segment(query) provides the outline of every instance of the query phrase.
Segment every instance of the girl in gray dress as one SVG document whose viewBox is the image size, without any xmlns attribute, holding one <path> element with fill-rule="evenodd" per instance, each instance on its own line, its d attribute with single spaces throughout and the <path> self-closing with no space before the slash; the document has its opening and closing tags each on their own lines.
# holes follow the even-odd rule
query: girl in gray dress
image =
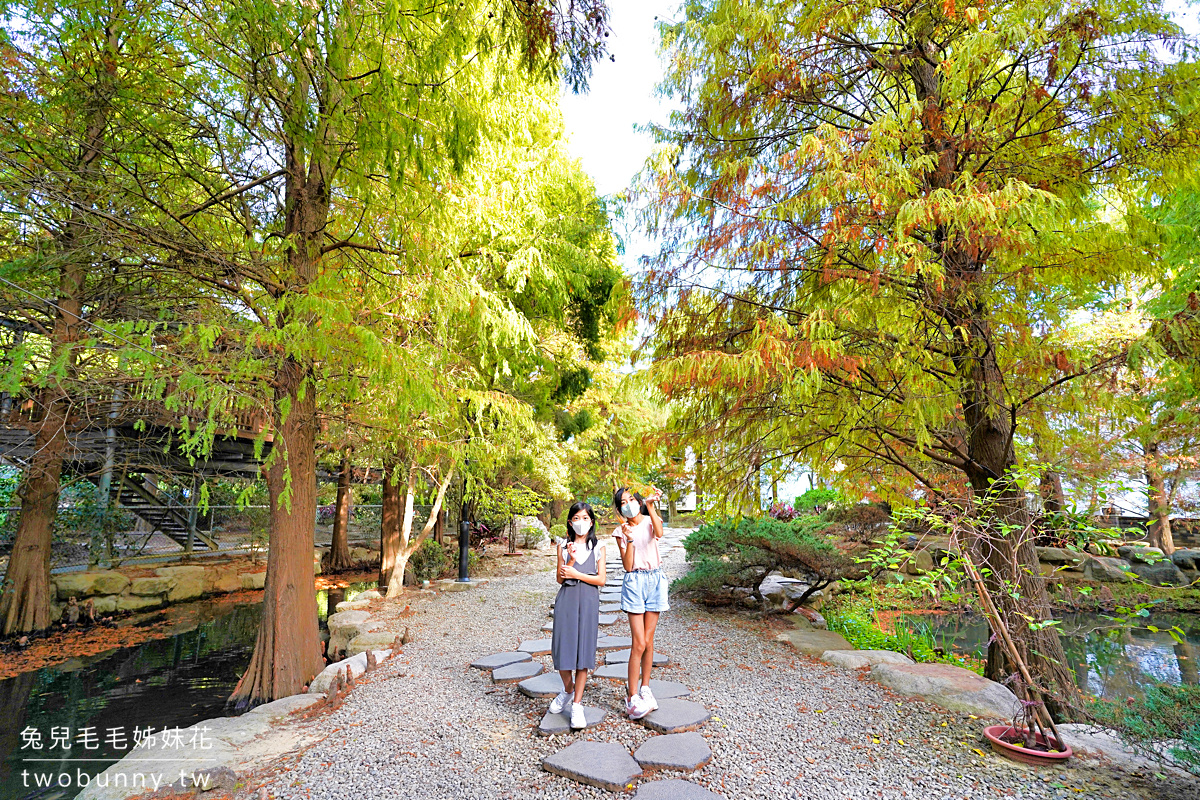
<svg viewBox="0 0 1200 800">
<path fill-rule="evenodd" d="M 550 706 L 550 713 L 561 713 L 571 702 L 570 727 L 577 730 L 586 727 L 582 702 L 588 672 L 596 667 L 596 650 L 598 635 L 599 589 L 606 581 L 605 549 L 597 545 L 595 512 L 588 503 L 578 502 L 571 506 L 568 516 L 569 528 L 568 538 L 557 547 L 557 582 L 561 585 L 555 601 L 551 652 L 554 669 L 560 672 L 564 690 L 555 697 Z"/>
</svg>

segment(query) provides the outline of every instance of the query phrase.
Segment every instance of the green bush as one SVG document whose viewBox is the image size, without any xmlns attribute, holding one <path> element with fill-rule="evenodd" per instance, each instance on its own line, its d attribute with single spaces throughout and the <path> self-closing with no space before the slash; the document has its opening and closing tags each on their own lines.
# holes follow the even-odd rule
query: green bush
<svg viewBox="0 0 1200 800">
<path fill-rule="evenodd" d="M 970 669 L 978 673 L 982 672 L 982 663 L 955 654 L 928 630 L 898 628 L 891 634 L 885 633 L 879 626 L 871 609 L 859 602 L 845 601 L 822 609 L 828 630 L 839 633 L 857 650 L 886 650 L 906 654 L 918 663 L 946 663 Z"/>
<path fill-rule="evenodd" d="M 426 539 L 410 558 L 410 564 L 413 574 L 417 581 L 433 580 L 439 578 L 449 562 L 444 547 L 433 539 Z"/>
<path fill-rule="evenodd" d="M 793 506 L 797 511 L 820 509 L 826 509 L 831 507 L 845 505 L 846 501 L 840 491 L 833 489 L 811 488 L 795 499 Z"/>
<path fill-rule="evenodd" d="M 734 588 L 748 589 L 759 601 L 763 600 L 760 588 L 767 575 L 775 571 L 808 583 L 810 594 L 839 579 L 852 564 L 822 533 L 828 524 L 813 515 L 789 521 L 778 520 L 768 517 L 735 521 L 725 518 L 703 526 L 684 539 L 686 557 L 693 565 L 690 573 L 674 582 L 673 587 L 696 598 L 705 605 L 728 605 L 734 598 Z"/>
<path fill-rule="evenodd" d="M 1159 685 L 1147 687 L 1141 699 L 1129 698 L 1123 702 L 1098 700 L 1093 703 L 1092 713 L 1099 724 L 1116 730 L 1124 742 L 1133 750 L 1157 762 L 1174 766 L 1200 777 L 1200 685 Z"/>
<path fill-rule="evenodd" d="M 566 525 L 561 523 L 557 523 L 550 527 L 549 531 L 551 538 L 556 544 L 561 542 L 568 537 L 568 530 Z"/>
</svg>

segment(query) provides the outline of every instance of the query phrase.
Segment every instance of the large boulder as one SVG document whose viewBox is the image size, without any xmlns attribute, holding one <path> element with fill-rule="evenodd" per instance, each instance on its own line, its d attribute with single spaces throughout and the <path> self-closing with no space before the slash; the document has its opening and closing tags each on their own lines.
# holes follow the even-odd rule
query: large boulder
<svg viewBox="0 0 1200 800">
<path fill-rule="evenodd" d="M 242 584 L 235 565 L 227 564 L 210 566 L 204 573 L 204 593 L 230 593 L 242 590 Z"/>
<path fill-rule="evenodd" d="M 116 611 L 136 611 L 160 606 L 164 604 L 164 600 L 161 595 L 151 596 L 142 596 L 130 594 L 117 597 Z"/>
<path fill-rule="evenodd" d="M 539 550 L 552 550 L 555 546 L 547 528 L 537 517 L 520 515 L 515 517 L 515 527 L 516 541 L 519 546 Z"/>
<path fill-rule="evenodd" d="M 119 572 L 113 571 L 90 571 L 86 572 L 63 573 L 53 576 L 57 596 L 61 601 L 73 597 L 87 597 L 99 595 L 114 595 L 122 593 L 130 584 L 129 578 Z"/>
<path fill-rule="evenodd" d="M 134 578 L 130 583 L 130 594 L 147 597 L 158 597 L 169 593 L 175 582 L 175 578 L 168 576 Z"/>
<path fill-rule="evenodd" d="M 1171 557 L 1171 561 L 1182 570 L 1200 570 L 1200 549 L 1179 549 L 1174 552 Z"/>
<path fill-rule="evenodd" d="M 394 631 L 375 631 L 357 634 L 346 647 L 346 653 L 348 657 L 357 655 L 368 650 L 375 650 L 386 649 L 394 642 L 396 635 Z"/>
<path fill-rule="evenodd" d="M 832 665 L 851 670 L 873 666 L 880 663 L 903 664 L 913 664 L 913 660 L 904 654 L 885 650 L 828 650 L 820 656 L 821 660 Z"/>
<path fill-rule="evenodd" d="M 823 630 L 807 629 L 797 629 L 779 634 L 776 638 L 781 641 L 786 641 L 802 654 L 819 658 L 828 650 L 854 650 L 853 646 L 838 633 Z"/>
<path fill-rule="evenodd" d="M 370 614 L 365 611 L 341 611 L 328 617 L 327 622 L 330 637 L 327 647 L 327 653 L 332 657 L 339 655 L 345 651 L 352 640 L 362 633 L 366 633 L 373 627 L 370 622 Z"/>
<path fill-rule="evenodd" d="M 1152 564 L 1137 562 L 1132 565 L 1132 570 L 1143 580 L 1153 585 L 1161 585 L 1182 586 L 1190 583 L 1186 575 L 1170 560 L 1165 559 Z"/>
<path fill-rule="evenodd" d="M 1100 556 L 1092 556 L 1083 562 L 1083 571 L 1085 579 L 1106 582 L 1129 582 L 1133 579 L 1128 575 L 1132 568 L 1129 562 L 1123 559 L 1112 558 Z"/>
<path fill-rule="evenodd" d="M 1069 569 L 1078 568 L 1087 556 L 1065 548 L 1047 547 L 1037 547 L 1036 552 L 1041 563 Z"/>
<path fill-rule="evenodd" d="M 205 567 L 198 565 L 182 565 L 184 566 L 163 567 L 155 570 L 156 575 L 172 579 L 174 583 L 168 591 L 168 601 L 172 603 L 186 601 L 200 597 L 204 593 L 205 585 Z"/>
<path fill-rule="evenodd" d="M 344 674 L 348 666 L 352 675 L 356 678 L 366 672 L 366 653 L 364 652 L 343 660 L 330 664 L 317 676 L 313 680 L 308 689 L 308 693 L 326 693 L 338 673 Z M 377 662 L 381 662 L 391 655 L 391 649 L 375 650 L 374 655 Z"/>
<path fill-rule="evenodd" d="M 871 668 L 870 678 L 902 695 L 919 697 L 950 710 L 1010 720 L 1021 703 L 1008 688 L 965 669 L 945 664 L 906 664 L 878 663 Z"/>
<path fill-rule="evenodd" d="M 1157 562 L 1166 558 L 1161 548 L 1140 544 L 1133 545 L 1125 545 L 1118 547 L 1118 555 L 1122 558 L 1134 563 L 1139 562 L 1150 563 Z"/>
<path fill-rule="evenodd" d="M 934 569 L 934 560 L 932 555 L 928 550 L 922 549 L 915 551 L 905 564 L 905 571 L 911 575 L 922 575 Z"/>
<path fill-rule="evenodd" d="M 245 573 L 240 573 L 238 576 L 241 588 L 245 590 L 252 590 L 263 589 L 265 585 L 266 571 L 261 572 Z"/>
</svg>

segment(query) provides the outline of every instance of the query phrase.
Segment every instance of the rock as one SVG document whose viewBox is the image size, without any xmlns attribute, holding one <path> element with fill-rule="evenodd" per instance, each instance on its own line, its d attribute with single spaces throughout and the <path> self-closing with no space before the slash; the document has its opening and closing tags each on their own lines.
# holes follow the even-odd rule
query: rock
<svg viewBox="0 0 1200 800">
<path fill-rule="evenodd" d="M 539 735 L 548 736 L 570 733 L 576 730 L 585 730 L 599 725 L 606 718 L 606 712 L 602 709 L 585 705 L 583 708 L 586 724 L 583 729 L 571 729 L 569 722 L 570 707 L 557 714 L 546 713 L 539 724 L 538 731 Z"/>
<path fill-rule="evenodd" d="M 378 589 L 369 589 L 353 595 L 352 599 L 356 601 L 363 601 L 383 598 L 384 596 Z"/>
<path fill-rule="evenodd" d="M 190 779 L 182 779 L 171 786 L 177 790 L 198 789 L 203 793 L 215 791 L 232 795 L 240 786 L 242 781 L 234 771 L 225 765 L 193 771 Z"/>
<path fill-rule="evenodd" d="M 1135 544 L 1133 545 L 1125 545 L 1118 547 L 1117 552 L 1120 557 L 1131 562 L 1141 562 L 1148 563 L 1160 561 L 1167 558 L 1161 549 L 1149 545 Z"/>
<path fill-rule="evenodd" d="M 1008 688 L 961 668 L 944 664 L 904 664 L 880 663 L 871 667 L 871 679 L 903 695 L 920 697 L 949 710 L 1010 719 L 1019 705 L 1017 698 Z"/>
<path fill-rule="evenodd" d="M 599 614 L 597 623 L 599 626 L 606 627 L 616 624 L 619 620 L 618 615 L 609 613 L 610 614 Z"/>
<path fill-rule="evenodd" d="M 555 672 L 548 672 L 523 680 L 518 685 L 518 691 L 529 697 L 536 698 L 553 698 L 559 693 L 565 690 L 560 675 Z"/>
<path fill-rule="evenodd" d="M 1085 579 L 1106 582 L 1131 582 L 1131 578 L 1127 573 L 1131 571 L 1131 564 L 1123 559 L 1112 558 L 1101 556 L 1093 556 L 1086 559 L 1083 563 L 1083 571 Z"/>
<path fill-rule="evenodd" d="M 537 517 L 531 516 L 519 515 L 514 518 L 516 540 L 521 547 L 542 551 L 553 550 L 555 545 L 545 525 Z"/>
<path fill-rule="evenodd" d="M 121 595 L 116 598 L 116 611 L 134 611 L 161 606 L 165 602 L 161 596 L 156 596 L 150 597 L 134 595 Z"/>
<path fill-rule="evenodd" d="M 630 788 L 634 779 L 642 774 L 642 769 L 625 748 L 615 743 L 589 741 L 579 741 L 562 750 L 542 759 L 542 769 L 581 783 L 612 791 L 622 791 Z"/>
<path fill-rule="evenodd" d="M 619 602 L 613 603 L 601 603 L 599 607 L 600 613 L 605 614 L 619 612 L 621 611 L 620 604 Z"/>
<path fill-rule="evenodd" d="M 203 566 L 195 565 L 189 566 L 164 567 L 155 570 L 156 575 L 172 578 L 174 583 L 168 592 L 167 598 L 169 602 L 181 602 L 201 597 L 205 589 L 205 570 Z"/>
<path fill-rule="evenodd" d="M 599 652 L 626 648 L 630 648 L 632 644 L 631 637 L 605 635 L 598 637 L 597 643 L 597 651 Z"/>
<path fill-rule="evenodd" d="M 59 573 L 52 577 L 58 599 L 65 600 L 71 597 L 85 597 L 99 595 L 114 595 L 122 593 L 129 584 L 129 579 L 121 573 L 113 571 L 89 571 L 85 572 Z"/>
<path fill-rule="evenodd" d="M 660 699 L 658 709 L 637 720 L 647 728 L 663 734 L 671 734 L 694 730 L 704 724 L 711 716 L 708 710 L 700 704 L 692 701 L 676 698 Z"/>
<path fill-rule="evenodd" d="M 338 656 L 347 650 L 350 642 L 362 633 L 368 632 L 367 624 L 370 619 L 370 614 L 360 610 L 340 611 L 328 617 L 327 624 L 329 635 L 329 639 L 326 652 L 332 657 Z"/>
<path fill-rule="evenodd" d="M 817 611 L 813 609 L 805 607 L 800 607 L 795 610 L 792 620 L 794 625 L 799 629 L 820 630 L 827 630 L 827 625 L 825 618 Z"/>
<path fill-rule="evenodd" d="M 1190 570 L 1188 571 L 1200 570 L 1200 549 L 1189 549 L 1178 549 L 1171 555 L 1171 561 L 1182 570 Z"/>
<path fill-rule="evenodd" d="M 93 598 L 93 609 L 96 614 L 108 614 L 116 612 L 118 604 L 118 596 L 114 595 L 107 595 Z"/>
<path fill-rule="evenodd" d="M 265 585 L 266 571 L 261 572 L 249 573 L 239 573 L 238 577 L 241 589 L 246 590 L 252 590 L 263 589 Z"/>
<path fill-rule="evenodd" d="M 712 753 L 704 737 L 696 732 L 680 733 L 656 736 L 646 741 L 633 755 L 644 770 L 664 769 L 688 771 L 693 771 L 706 765 L 712 760 Z"/>
<path fill-rule="evenodd" d="M 841 668 L 851 670 L 873 666 L 880 663 L 901 664 L 913 664 L 913 660 L 904 654 L 885 650 L 827 650 L 819 657 L 822 661 Z"/>
<path fill-rule="evenodd" d="M 932 555 L 926 550 L 916 550 L 906 563 L 906 572 L 911 575 L 918 576 L 926 573 L 930 571 L 934 568 L 934 561 Z"/>
<path fill-rule="evenodd" d="M 1071 569 L 1078 568 L 1088 556 L 1064 548 L 1046 547 L 1035 547 L 1040 563 L 1056 566 L 1061 566 Z"/>
<path fill-rule="evenodd" d="M 296 712 L 307 708 L 325 698 L 323 694 L 312 692 L 285 697 L 256 707 L 247 713 L 264 715 L 273 720 L 284 718 Z"/>
<path fill-rule="evenodd" d="M 386 648 L 392 644 L 395 639 L 396 633 L 392 631 L 359 632 L 345 647 L 346 656 L 353 656 L 367 652 Z"/>
<path fill-rule="evenodd" d="M 369 600 L 356 600 L 354 601 L 342 601 L 336 604 L 335 608 L 335 612 L 340 613 L 347 611 L 364 611 L 370 608 L 371 604 Z"/>
<path fill-rule="evenodd" d="M 898 572 L 887 570 L 883 570 L 876 575 L 876 582 L 885 585 L 899 584 L 904 582 L 905 576 Z"/>
<path fill-rule="evenodd" d="M 626 649 L 608 652 L 605 655 L 605 664 L 610 665 L 628 663 L 631 650 Z M 653 666 L 664 666 L 670 663 L 668 656 L 659 652 L 655 652 L 653 656 Z"/>
<path fill-rule="evenodd" d="M 511 664 L 492 670 L 492 679 L 494 683 L 499 684 L 518 683 L 523 680 L 541 674 L 544 668 L 540 662 L 526 661 Z"/>
<path fill-rule="evenodd" d="M 492 670 L 512 664 L 530 661 L 531 657 L 528 653 L 520 652 L 504 652 L 480 658 L 470 664 L 472 668 Z"/>
<path fill-rule="evenodd" d="M 518 651 L 528 653 L 532 656 L 545 655 L 551 652 L 552 639 L 548 638 L 524 641 L 518 646 Z"/>
<path fill-rule="evenodd" d="M 205 573 L 205 593 L 231 593 L 242 590 L 242 583 L 235 566 L 223 565 L 207 569 Z"/>
<path fill-rule="evenodd" d="M 692 782 L 679 779 L 671 779 L 642 783 L 631 800 L 723 800 L 722 797 Z"/>
<path fill-rule="evenodd" d="M 787 641 L 796 649 L 803 654 L 819 658 L 825 652 L 829 650 L 854 650 L 853 646 L 839 633 L 820 630 L 804 630 L 799 629 L 779 634 L 776 638 L 781 641 Z"/>
<path fill-rule="evenodd" d="M 366 653 L 361 653 L 352 657 L 329 664 L 319 675 L 314 678 L 308 689 L 308 694 L 322 694 L 327 692 L 331 684 L 338 673 L 344 673 L 347 666 L 351 667 L 351 673 L 355 678 L 363 674 L 366 670 Z M 391 655 L 391 649 L 373 651 L 377 662 L 381 662 Z"/>
<path fill-rule="evenodd" d="M 1165 559 L 1152 564 L 1140 562 L 1133 563 L 1132 570 L 1143 580 L 1153 585 L 1161 585 L 1184 586 L 1190 582 L 1185 574 L 1170 559 Z"/>
<path fill-rule="evenodd" d="M 143 577 L 133 579 L 130 584 L 130 591 L 133 595 L 144 596 L 160 596 L 169 593 L 176 581 L 173 577 L 165 576 L 157 577 Z"/>
</svg>

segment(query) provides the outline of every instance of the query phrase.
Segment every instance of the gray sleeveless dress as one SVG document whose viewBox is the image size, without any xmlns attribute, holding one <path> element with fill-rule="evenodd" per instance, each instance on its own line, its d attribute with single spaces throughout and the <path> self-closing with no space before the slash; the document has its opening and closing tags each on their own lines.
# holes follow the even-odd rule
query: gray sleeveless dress
<svg viewBox="0 0 1200 800">
<path fill-rule="evenodd" d="M 593 670 L 596 666 L 596 650 L 598 635 L 599 587 L 574 580 L 568 580 L 560 587 L 555 602 L 551 652 L 554 670 Z M 576 562 L 573 566 L 581 573 L 593 575 L 597 574 L 596 555 L 597 548 L 593 548 L 582 562 Z"/>
</svg>

